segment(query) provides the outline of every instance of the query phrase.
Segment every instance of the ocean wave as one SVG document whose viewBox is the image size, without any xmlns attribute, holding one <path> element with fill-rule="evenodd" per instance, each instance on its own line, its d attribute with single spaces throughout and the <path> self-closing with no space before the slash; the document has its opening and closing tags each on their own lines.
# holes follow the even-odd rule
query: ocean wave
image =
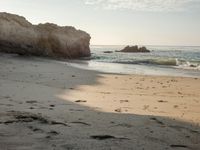
<svg viewBox="0 0 200 150">
<path fill-rule="evenodd" d="M 107 59 L 103 57 L 93 57 L 93 60 L 101 62 L 108 62 L 113 63 L 128 64 L 149 65 L 154 65 L 171 66 L 178 66 L 184 68 L 184 67 L 187 68 L 200 69 L 200 61 L 191 61 L 183 60 L 175 58 L 166 59 L 162 58 L 158 59 L 146 59 L 140 60 L 142 59 L 128 60 L 123 60 L 125 59 L 121 60 L 111 59 Z"/>
<path fill-rule="evenodd" d="M 176 59 L 177 68 L 187 69 L 191 69 L 200 70 L 200 61 L 189 61 Z"/>
<path fill-rule="evenodd" d="M 121 60 L 123 61 L 119 60 L 121 61 L 113 61 L 113 63 L 117 63 L 130 64 L 142 64 L 157 65 L 161 65 L 172 66 L 176 66 L 177 64 L 177 63 L 176 59 L 164 59 L 166 60 L 160 59 L 148 59 L 144 60 L 135 60 L 127 61 Z"/>
</svg>

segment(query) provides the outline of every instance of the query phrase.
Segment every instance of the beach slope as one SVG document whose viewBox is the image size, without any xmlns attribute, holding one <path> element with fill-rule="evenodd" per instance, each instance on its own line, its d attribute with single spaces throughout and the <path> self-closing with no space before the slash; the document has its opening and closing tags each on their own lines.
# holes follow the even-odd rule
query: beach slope
<svg viewBox="0 0 200 150">
<path fill-rule="evenodd" d="M 30 150 L 54 149 L 58 150 L 75 149 L 89 149 L 104 150 L 115 149 L 154 150 L 166 149 L 170 150 L 179 149 L 187 149 L 198 150 L 200 147 L 200 92 L 200 78 L 190 78 L 163 76 L 122 75 L 112 74 L 106 74 L 93 71 L 83 70 L 71 67 L 67 63 L 39 58 L 29 57 L 23 57 L 15 55 L 0 54 L 0 149 L 19 150 L 25 149 Z"/>
</svg>

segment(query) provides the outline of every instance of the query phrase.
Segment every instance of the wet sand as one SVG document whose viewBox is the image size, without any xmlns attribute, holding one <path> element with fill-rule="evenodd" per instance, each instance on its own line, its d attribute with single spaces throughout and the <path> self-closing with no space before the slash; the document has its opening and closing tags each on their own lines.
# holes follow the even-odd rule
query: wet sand
<svg viewBox="0 0 200 150">
<path fill-rule="evenodd" d="M 4 150 L 41 149 L 54 149 L 58 150 L 75 149 L 88 149 L 107 150 L 114 149 L 155 150 L 166 149 L 170 150 L 179 149 L 184 149 L 200 150 L 200 78 L 190 78 L 163 76 L 149 76 L 106 74 L 97 72 L 78 69 L 73 67 L 45 59 L 41 59 L 28 57 L 21 57 L 14 55 L 10 55 L 0 54 L 0 149 Z"/>
</svg>

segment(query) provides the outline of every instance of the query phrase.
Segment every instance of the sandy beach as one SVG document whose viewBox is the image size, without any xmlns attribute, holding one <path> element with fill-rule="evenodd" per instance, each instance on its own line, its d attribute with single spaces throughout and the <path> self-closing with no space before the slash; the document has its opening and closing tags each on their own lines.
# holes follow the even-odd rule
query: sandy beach
<svg viewBox="0 0 200 150">
<path fill-rule="evenodd" d="M 89 149 L 94 150 L 185 150 L 200 150 L 200 78 L 193 78 L 162 76 L 129 75 L 115 74 L 107 74 L 98 72 L 79 69 L 52 60 L 30 57 L 24 57 L 16 55 L 0 54 L 0 150 L 41 150 L 45 149 L 52 150 L 67 150 L 78 149 L 85 150 Z"/>
</svg>

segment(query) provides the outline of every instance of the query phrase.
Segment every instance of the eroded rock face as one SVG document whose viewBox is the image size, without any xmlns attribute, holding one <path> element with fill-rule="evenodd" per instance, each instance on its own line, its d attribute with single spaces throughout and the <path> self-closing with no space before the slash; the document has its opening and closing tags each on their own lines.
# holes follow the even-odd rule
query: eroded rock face
<svg viewBox="0 0 200 150">
<path fill-rule="evenodd" d="M 77 30 L 73 27 L 69 26 L 61 27 L 54 24 L 49 23 L 36 25 L 33 25 L 29 22 L 23 17 L 16 15 L 5 13 L 0 13 L 0 52 L 15 53 L 25 55 L 47 56 L 51 57 L 74 58 L 90 56 L 90 50 L 89 46 L 90 40 L 90 35 L 82 30 Z"/>
<path fill-rule="evenodd" d="M 127 46 L 123 49 L 119 51 L 116 52 L 123 52 L 136 53 L 144 53 L 151 52 L 145 47 L 139 47 L 136 45 L 134 46 Z"/>
</svg>

